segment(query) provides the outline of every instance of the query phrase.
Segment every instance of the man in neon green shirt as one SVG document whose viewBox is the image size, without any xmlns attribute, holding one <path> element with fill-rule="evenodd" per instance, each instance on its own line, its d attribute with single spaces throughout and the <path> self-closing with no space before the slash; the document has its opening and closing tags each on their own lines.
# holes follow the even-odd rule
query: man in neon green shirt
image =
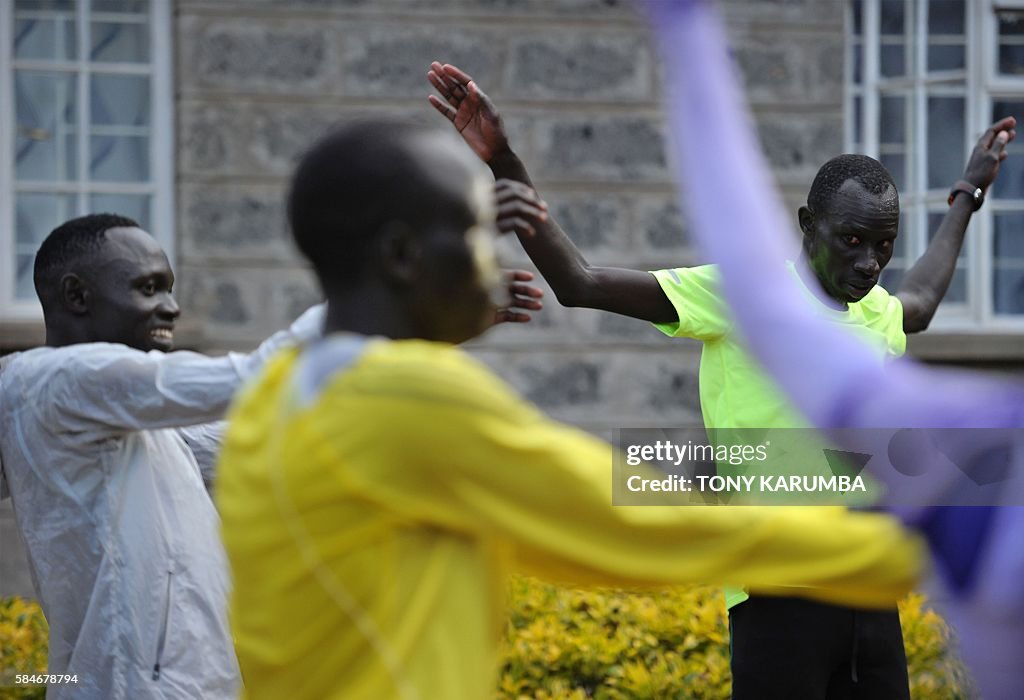
<svg viewBox="0 0 1024 700">
<path fill-rule="evenodd" d="M 611 507 L 611 447 L 584 433 L 548 420 L 455 345 L 484 331 L 494 310 L 488 296 L 495 284 L 493 184 L 485 169 L 449 135 L 402 123 L 378 122 L 351 125 L 320 142 L 299 164 L 289 196 L 289 216 L 298 247 L 311 262 L 328 299 L 323 339 L 276 357 L 233 408 L 220 465 L 217 497 L 234 584 L 230 613 L 247 698 L 480 700 L 493 695 L 496 646 L 502 625 L 505 575 L 516 569 L 572 582 L 627 585 L 708 581 L 743 582 L 771 591 L 786 585 L 810 585 L 818 599 L 883 607 L 907 590 L 921 563 L 921 546 L 885 516 L 861 514 L 825 518 L 811 510 L 765 508 Z M 499 202 L 499 216 L 519 216 L 521 231 L 543 219 L 543 205 L 526 193 Z"/>
<path fill-rule="evenodd" d="M 799 215 L 803 256 L 793 269 L 825 315 L 872 338 L 880 352 L 894 357 L 905 352 L 905 333 L 925 330 L 948 288 L 970 216 L 998 171 L 999 159 L 991 144 L 995 133 L 1013 127 L 1012 117 L 998 121 L 979 141 L 950 201 L 951 207 L 923 256 L 906 274 L 895 297 L 875 285 L 891 258 L 899 224 L 899 195 L 890 175 L 879 162 L 865 156 L 845 155 L 830 160 L 819 171 Z M 522 245 L 563 305 L 596 308 L 650 321 L 667 334 L 704 340 L 699 376 L 702 413 L 706 428 L 792 428 L 805 426 L 736 337 L 712 267 L 684 268 L 654 272 L 591 266 L 565 233 L 550 218 L 529 236 L 519 235 Z M 824 606 L 799 597 L 747 600 L 746 593 L 736 588 L 727 590 L 732 638 L 733 699 L 852 698 L 909 700 L 909 685 L 897 611 L 867 613 L 836 606 Z M 499 112 L 470 76 L 454 66 L 433 63 L 427 78 L 440 95 L 428 98 L 497 177 L 511 179 L 533 187 L 525 167 L 510 147 Z M 803 445 L 803 453 L 815 451 L 814 446 Z"/>
</svg>

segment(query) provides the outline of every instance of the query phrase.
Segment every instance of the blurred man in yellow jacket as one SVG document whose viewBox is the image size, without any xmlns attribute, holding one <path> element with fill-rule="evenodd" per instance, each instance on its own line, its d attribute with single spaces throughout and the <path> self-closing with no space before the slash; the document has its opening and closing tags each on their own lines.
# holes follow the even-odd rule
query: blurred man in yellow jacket
<svg viewBox="0 0 1024 700">
<path fill-rule="evenodd" d="M 797 584 L 815 586 L 823 599 L 867 606 L 888 606 L 912 585 L 923 559 L 919 544 L 883 515 L 822 516 L 811 510 L 708 507 L 612 507 L 611 446 L 546 418 L 456 345 L 483 332 L 493 315 L 492 290 L 499 286 L 492 245 L 498 218 L 527 232 L 545 209 L 526 186 L 500 183 L 497 212 L 492 181 L 483 166 L 454 137 L 407 123 L 379 122 L 354 124 L 325 138 L 306 155 L 293 178 L 288 210 L 296 243 L 315 269 L 329 303 L 324 338 L 278 356 L 235 405 L 223 454 L 217 493 L 235 586 L 230 614 L 248 698 L 479 700 L 493 696 L 495 648 L 502 627 L 505 577 L 518 570 L 573 583 L 632 585 L 703 582 L 742 582 L 761 589 Z"/>
</svg>

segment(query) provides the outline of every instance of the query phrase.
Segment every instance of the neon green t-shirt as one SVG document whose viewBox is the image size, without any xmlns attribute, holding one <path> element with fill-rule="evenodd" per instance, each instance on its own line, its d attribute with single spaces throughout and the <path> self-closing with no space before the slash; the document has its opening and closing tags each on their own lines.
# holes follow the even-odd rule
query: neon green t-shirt
<svg viewBox="0 0 1024 700">
<path fill-rule="evenodd" d="M 806 428 L 810 426 L 790 405 L 782 393 L 746 349 L 737 333 L 727 305 L 721 295 L 717 268 L 711 264 L 697 267 L 659 270 L 652 272 L 678 314 L 676 322 L 654 325 L 667 336 L 694 338 L 703 341 L 699 372 L 699 389 L 701 410 L 705 428 Z M 805 291 L 823 316 L 854 331 L 887 356 L 896 357 L 905 353 L 907 336 L 903 330 L 903 310 L 901 302 L 877 284 L 861 301 L 847 305 L 849 310 L 839 311 L 825 306 L 804 286 Z M 726 606 L 730 607 L 748 598 L 744 590 L 728 588 L 726 592 Z M 821 454 L 818 446 L 807 446 L 806 452 Z M 794 266 L 790 263 L 791 273 L 803 284 Z"/>
</svg>

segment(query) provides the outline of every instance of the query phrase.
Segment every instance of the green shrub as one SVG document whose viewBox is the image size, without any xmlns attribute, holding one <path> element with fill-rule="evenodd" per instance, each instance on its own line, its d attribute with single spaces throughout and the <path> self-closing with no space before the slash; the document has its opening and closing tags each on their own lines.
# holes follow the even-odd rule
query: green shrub
<svg viewBox="0 0 1024 700">
<path fill-rule="evenodd" d="M 15 597 L 0 599 L 0 698 L 42 700 L 45 696 L 45 686 L 19 686 L 15 684 L 15 674 L 45 674 L 47 669 L 47 655 L 48 625 L 38 605 L 34 602 Z"/>
<path fill-rule="evenodd" d="M 505 636 L 497 696 L 501 700 L 570 700 L 729 699 L 730 684 L 727 616 L 720 588 L 686 587 L 641 591 L 568 589 L 526 578 L 512 580 L 510 614 Z M 950 629 L 934 611 L 926 607 L 923 594 L 911 594 L 900 606 L 913 698 L 917 700 L 961 700 L 971 696 L 968 675 L 953 651 Z M 0 599 L 0 698 L 44 698 L 44 687 L 14 687 L 15 673 L 46 673 L 47 625 L 38 604 L 18 598 Z"/>
<path fill-rule="evenodd" d="M 521 577 L 511 584 L 511 613 L 505 636 L 497 698 L 512 700 L 535 698 L 558 700 L 635 700 L 655 698 L 692 699 L 729 699 L 731 684 L 727 617 L 721 588 L 691 587 L 628 592 L 620 590 L 580 590 L 564 588 Z M 968 698 L 968 678 L 964 668 L 952 652 L 949 628 L 935 612 L 925 607 L 923 595 L 913 594 L 900 604 L 913 698 L 924 700 Z"/>
</svg>

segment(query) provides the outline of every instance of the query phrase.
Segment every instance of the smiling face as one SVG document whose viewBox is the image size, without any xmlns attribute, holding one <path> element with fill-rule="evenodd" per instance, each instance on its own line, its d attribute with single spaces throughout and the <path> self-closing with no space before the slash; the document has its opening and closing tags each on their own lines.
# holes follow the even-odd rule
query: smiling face
<svg viewBox="0 0 1024 700">
<path fill-rule="evenodd" d="M 817 213 L 804 206 L 800 211 L 800 223 L 804 234 L 803 247 L 809 264 L 828 296 L 843 304 L 860 301 L 878 282 L 880 274 L 891 258 L 899 225 L 899 203 L 896 188 L 891 185 L 879 195 L 871 193 L 855 180 L 847 179 L 830 199 L 826 211 Z"/>
<path fill-rule="evenodd" d="M 164 251 L 150 235 L 133 226 L 107 229 L 105 242 L 94 258 L 87 276 L 87 303 L 92 339 L 96 341 L 121 343 L 140 350 L 170 350 L 173 344 L 173 328 L 180 311 L 172 295 L 174 276 Z"/>
</svg>

